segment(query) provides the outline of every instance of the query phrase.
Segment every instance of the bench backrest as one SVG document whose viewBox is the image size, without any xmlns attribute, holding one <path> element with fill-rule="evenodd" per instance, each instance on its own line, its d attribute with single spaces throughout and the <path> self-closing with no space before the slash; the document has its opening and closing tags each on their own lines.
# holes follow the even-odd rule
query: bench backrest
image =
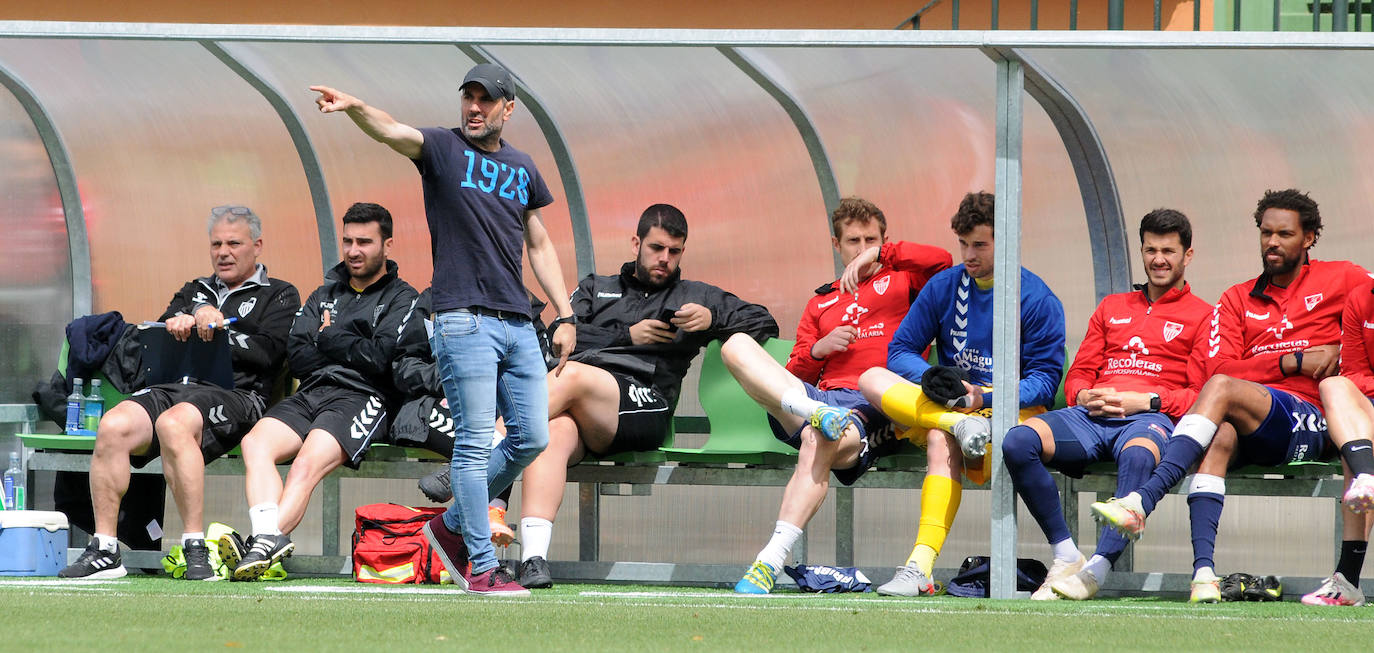
<svg viewBox="0 0 1374 653">
<path fill-rule="evenodd" d="M 710 436 L 705 448 L 709 450 L 776 453 L 795 455 L 796 451 L 774 438 L 765 411 L 747 395 L 727 369 L 720 356 L 721 342 L 713 341 L 704 352 L 699 383 L 699 400 L 710 422 Z M 774 338 L 764 343 L 764 349 L 781 364 L 786 362 L 795 341 Z"/>
</svg>

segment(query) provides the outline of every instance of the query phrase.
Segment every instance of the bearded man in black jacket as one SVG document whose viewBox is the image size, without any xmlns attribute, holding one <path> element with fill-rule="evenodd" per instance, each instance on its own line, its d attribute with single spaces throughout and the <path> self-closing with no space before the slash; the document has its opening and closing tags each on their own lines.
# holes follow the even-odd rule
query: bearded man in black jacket
<svg viewBox="0 0 1374 653">
<path fill-rule="evenodd" d="M 519 571 L 519 583 L 526 588 L 551 587 L 552 581 L 546 560 L 552 526 L 564 494 L 567 467 L 590 455 L 598 458 L 626 451 L 651 451 L 661 446 L 669 432 L 684 375 L 701 349 L 711 341 L 744 332 L 761 342 L 778 335 L 778 325 L 765 307 L 743 301 L 731 293 L 705 283 L 681 279 L 679 267 L 687 237 L 687 221 L 680 210 L 668 204 L 655 204 L 644 211 L 630 243 L 636 259 L 623 265 L 618 275 L 588 275 L 571 296 L 577 332 L 577 345 L 562 373 L 549 372 L 549 445 L 523 472 L 521 535 L 523 559 Z"/>
<path fill-rule="evenodd" d="M 326 283 L 313 292 L 295 316 L 288 340 L 288 356 L 292 374 L 302 382 L 297 392 L 269 410 L 242 442 L 252 539 L 245 543 L 228 534 L 219 540 L 220 555 L 234 571 L 233 580 L 256 580 L 272 565 L 295 550 L 288 534 L 300 523 L 315 485 L 340 464 L 357 469 L 371 442 L 380 441 L 387 432 L 388 412 L 398 399 L 389 375 L 400 328 L 418 296 L 415 290 L 398 276 L 398 266 L 387 257 L 392 241 L 392 217 L 386 209 L 376 204 L 356 203 L 343 215 L 342 246 L 344 259 L 326 275 Z M 295 457 L 284 485 L 274 466 Z"/>
</svg>

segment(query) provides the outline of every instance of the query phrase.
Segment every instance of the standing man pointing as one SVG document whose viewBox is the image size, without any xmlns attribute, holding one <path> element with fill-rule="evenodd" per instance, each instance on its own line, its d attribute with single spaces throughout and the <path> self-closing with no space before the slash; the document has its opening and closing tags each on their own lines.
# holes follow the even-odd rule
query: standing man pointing
<svg viewBox="0 0 1374 653">
<path fill-rule="evenodd" d="M 554 200 L 530 157 L 501 139 L 501 131 L 515 110 L 515 83 L 508 72 L 495 64 L 481 64 L 468 71 L 461 86 L 461 127 L 414 129 L 354 97 L 325 86 L 313 86 L 321 113 L 344 111 L 364 133 L 412 160 L 420 174 L 433 257 L 434 331 L 430 342 L 449 404 L 454 406 L 456 438 L 450 467 L 455 502 L 424 529 L 455 581 L 469 593 L 491 596 L 528 595 L 495 560 L 486 512 L 489 498 L 505 489 L 548 444 L 548 399 L 544 361 L 529 316 L 530 305 L 522 283 L 522 246 L 528 248 L 533 274 L 559 314 L 552 339 L 560 371 L 576 344 L 573 313 L 556 252 L 537 211 Z M 498 414 L 505 419 L 507 436 L 493 447 L 493 430 Z"/>
</svg>

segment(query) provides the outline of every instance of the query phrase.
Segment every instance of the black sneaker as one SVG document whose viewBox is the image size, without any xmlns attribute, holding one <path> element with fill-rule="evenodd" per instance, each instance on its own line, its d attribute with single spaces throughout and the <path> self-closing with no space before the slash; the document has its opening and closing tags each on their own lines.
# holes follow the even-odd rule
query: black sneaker
<svg viewBox="0 0 1374 653">
<path fill-rule="evenodd" d="M 252 545 L 240 560 L 234 571 L 234 580 L 247 581 L 257 580 L 274 564 L 291 555 L 295 547 L 287 535 L 258 535 L 253 537 Z"/>
<path fill-rule="evenodd" d="M 1248 601 L 1267 602 L 1281 600 L 1282 592 L 1282 582 L 1276 577 L 1271 575 L 1260 578 L 1254 578 L 1254 582 L 1247 585 L 1244 591 L 1244 599 Z"/>
<path fill-rule="evenodd" d="M 221 579 L 211 565 L 209 551 L 204 540 L 199 539 L 186 542 L 182 549 L 187 563 L 183 578 L 187 580 L 200 581 L 217 581 Z"/>
<path fill-rule="evenodd" d="M 417 484 L 422 493 L 430 500 L 437 503 L 446 503 L 453 499 L 450 480 L 450 466 L 445 467 L 420 479 Z"/>
<path fill-rule="evenodd" d="M 246 542 L 237 532 L 232 531 L 220 537 L 217 543 L 221 560 L 230 571 L 235 570 L 239 565 L 241 560 L 248 552 L 252 544 L 251 535 Z M 231 573 L 231 581 L 234 579 Z"/>
<path fill-rule="evenodd" d="M 68 579 L 94 580 L 103 579 L 114 579 L 123 577 L 127 575 L 127 571 L 121 562 L 121 558 L 117 549 L 112 553 L 101 550 L 96 539 L 92 538 L 87 547 L 75 562 L 59 571 L 58 577 Z"/>
<path fill-rule="evenodd" d="M 552 587 L 553 583 L 548 563 L 543 557 L 535 556 L 521 563 L 519 567 L 518 582 L 522 587 L 533 589 L 543 589 Z"/>
<path fill-rule="evenodd" d="M 1236 602 L 1245 600 L 1245 591 L 1257 582 L 1257 578 L 1249 574 L 1236 572 L 1227 576 L 1220 581 L 1219 585 L 1221 601 Z"/>
</svg>

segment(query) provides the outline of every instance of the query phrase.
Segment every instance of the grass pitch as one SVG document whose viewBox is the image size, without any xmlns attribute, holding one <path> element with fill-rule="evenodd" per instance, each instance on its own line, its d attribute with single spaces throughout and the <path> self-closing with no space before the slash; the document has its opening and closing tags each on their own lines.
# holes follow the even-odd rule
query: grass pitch
<svg viewBox="0 0 1374 653">
<path fill-rule="evenodd" d="M 978 600 L 947 597 L 905 599 L 863 595 L 812 595 L 784 591 L 763 597 L 739 597 L 724 589 L 564 584 L 522 600 L 467 597 L 453 587 L 364 585 L 345 579 L 298 578 L 276 583 L 197 583 L 161 577 L 132 577 L 115 581 L 61 582 L 51 579 L 0 579 L 0 650 L 285 650 L 694 651 L 790 649 L 852 651 L 913 650 L 1168 650 L 1368 650 L 1374 611 L 1358 608 L 1312 608 L 1293 603 L 1196 605 L 1159 599 L 1112 599 L 1082 603 Z"/>
</svg>

